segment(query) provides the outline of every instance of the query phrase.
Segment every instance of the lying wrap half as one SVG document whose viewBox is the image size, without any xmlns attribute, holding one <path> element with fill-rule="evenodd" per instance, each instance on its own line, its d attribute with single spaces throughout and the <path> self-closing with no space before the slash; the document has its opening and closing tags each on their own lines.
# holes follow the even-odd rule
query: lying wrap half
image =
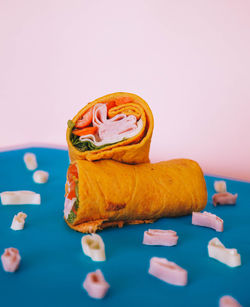
<svg viewBox="0 0 250 307">
<path fill-rule="evenodd" d="M 147 163 L 136 165 L 125 164 L 110 160 L 103 160 L 95 162 L 91 162 L 82 160 L 77 160 L 70 165 L 67 174 L 64 217 L 68 225 L 75 230 L 82 232 L 95 232 L 109 226 L 117 226 L 121 227 L 125 224 L 131 224 L 150 223 L 162 217 L 172 217 L 190 214 L 194 211 L 201 211 L 205 206 L 207 202 L 207 194 L 205 180 L 201 169 L 197 163 L 191 160 L 183 159 L 178 159 L 154 164 Z"/>
<path fill-rule="evenodd" d="M 69 150 L 70 161 L 79 160 L 83 160 L 94 161 L 104 159 L 110 159 L 131 164 L 144 163 L 149 162 L 149 152 L 151 139 L 154 125 L 152 112 L 146 102 L 138 96 L 133 94 L 120 92 L 118 93 L 110 94 L 102 97 L 88 104 L 82 109 L 77 114 L 73 119 L 68 121 L 68 127 L 66 136 Z"/>
</svg>

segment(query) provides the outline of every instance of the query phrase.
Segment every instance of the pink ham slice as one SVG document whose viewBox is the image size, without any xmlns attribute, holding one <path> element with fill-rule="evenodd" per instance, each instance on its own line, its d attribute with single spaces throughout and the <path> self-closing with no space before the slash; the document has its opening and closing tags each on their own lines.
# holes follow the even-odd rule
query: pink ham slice
<svg viewBox="0 0 250 307">
<path fill-rule="evenodd" d="M 162 258 L 154 257 L 150 260 L 149 274 L 153 275 L 161 280 L 173 285 L 184 286 L 187 284 L 187 275 L 188 277 L 187 271 L 179 266 L 173 262 L 168 261 L 166 258 Z"/>
<path fill-rule="evenodd" d="M 228 295 L 221 297 L 219 303 L 219 307 L 243 307 L 231 296 Z"/>
<path fill-rule="evenodd" d="M 137 121 L 136 117 L 132 115 L 127 116 L 124 114 L 118 114 L 112 118 L 108 120 L 107 110 L 107 106 L 104 104 L 98 104 L 94 106 L 93 115 L 93 126 L 97 126 L 98 130 L 99 136 L 101 140 L 106 139 L 110 139 L 114 137 L 115 135 L 119 135 L 132 130 L 136 129 L 137 127 L 136 123 Z"/>
<path fill-rule="evenodd" d="M 14 272 L 18 269 L 20 262 L 21 258 L 18 249 L 12 247 L 10 248 L 5 249 L 4 254 L 1 255 L 1 259 L 3 267 L 6 272 Z"/>
<path fill-rule="evenodd" d="M 64 216 L 67 220 L 69 214 L 70 214 L 71 211 L 75 201 L 76 201 L 76 198 L 71 199 L 71 200 L 67 198 L 67 196 L 65 197 L 64 210 Z"/>
<path fill-rule="evenodd" d="M 175 231 L 171 230 L 163 230 L 153 229 L 149 229 L 149 230 L 144 232 L 143 244 L 148 245 L 156 245 L 169 246 L 173 246 L 177 244 L 178 238 L 177 234 Z"/>
<path fill-rule="evenodd" d="M 112 118 L 108 120 L 107 110 L 107 106 L 104 104 L 98 104 L 94 107 L 93 114 L 93 126 L 97 126 L 100 139 L 102 140 L 106 139 L 110 139 L 114 137 L 116 135 L 120 135 L 126 132 L 136 129 L 137 127 L 136 123 L 137 121 L 136 117 L 132 115 L 127 116 L 124 114 L 118 114 Z"/>
<path fill-rule="evenodd" d="M 223 230 L 223 224 L 224 224 L 223 220 L 215 215 L 205 211 L 206 212 L 200 213 L 202 212 L 193 212 L 192 215 L 192 224 L 194 225 L 208 227 L 213 229 L 217 231 L 218 232 L 222 232 Z"/>
<path fill-rule="evenodd" d="M 234 195 L 228 192 L 224 192 L 222 193 L 218 193 L 214 194 L 212 198 L 213 204 L 214 206 L 219 205 L 235 205 L 238 195 L 239 194 L 234 194 Z"/>
<path fill-rule="evenodd" d="M 106 281 L 101 271 L 102 270 L 96 270 L 95 272 L 91 272 L 87 274 L 86 278 L 83 284 L 84 289 L 85 289 L 90 297 L 98 299 L 102 299 L 106 294 L 110 286 Z"/>
<path fill-rule="evenodd" d="M 93 118 L 92 122 L 93 126 L 98 128 L 98 132 L 94 135 L 90 134 L 90 135 L 81 136 L 80 139 L 82 141 L 89 141 L 93 142 L 97 146 L 102 146 L 106 144 L 110 144 L 115 143 L 134 136 L 138 134 L 142 128 L 142 122 L 140 119 L 137 123 L 137 118 L 133 115 L 118 114 L 110 119 L 108 117 L 107 108 L 106 104 L 99 103 L 94 106 L 93 111 Z"/>
</svg>

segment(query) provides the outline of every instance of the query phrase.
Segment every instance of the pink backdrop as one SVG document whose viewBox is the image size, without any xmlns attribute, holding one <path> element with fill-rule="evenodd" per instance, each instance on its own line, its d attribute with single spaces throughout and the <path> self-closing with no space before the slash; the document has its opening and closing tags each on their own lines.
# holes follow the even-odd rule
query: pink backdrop
<svg viewBox="0 0 250 307">
<path fill-rule="evenodd" d="M 0 99 L 1 103 L 0 140 L 1 147 L 30 142 L 39 142 L 65 145 L 65 135 L 66 123 L 84 104 L 107 93 L 118 91 L 127 91 L 139 94 L 151 105 L 155 119 L 155 127 L 151 150 L 151 160 L 155 161 L 177 157 L 187 157 L 197 160 L 206 172 L 231 177 L 250 180 L 250 2 L 238 0 L 172 1 L 143 0 L 110 1 L 84 0 L 21 0 L 0 0 Z"/>
</svg>

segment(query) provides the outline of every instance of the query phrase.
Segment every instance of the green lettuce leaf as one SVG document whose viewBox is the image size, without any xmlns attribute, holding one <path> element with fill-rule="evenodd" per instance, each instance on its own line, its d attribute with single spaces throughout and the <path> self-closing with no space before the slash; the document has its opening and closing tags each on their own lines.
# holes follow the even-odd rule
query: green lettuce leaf
<svg viewBox="0 0 250 307">
<path fill-rule="evenodd" d="M 123 141 L 124 139 L 121 141 L 113 143 L 106 144 L 101 146 L 96 146 L 90 141 L 81 141 L 79 138 L 81 137 L 74 135 L 72 132 L 70 138 L 71 141 L 73 146 L 75 146 L 78 150 L 83 152 L 85 151 L 98 150 L 103 148 L 107 146 L 113 145 Z"/>
<path fill-rule="evenodd" d="M 127 138 L 125 138 L 118 142 L 113 143 L 109 143 L 101 146 L 96 146 L 90 141 L 81 141 L 79 136 L 76 135 L 71 132 L 70 136 L 70 140 L 73 146 L 77 148 L 78 150 L 82 152 L 94 150 L 98 150 L 103 148 L 107 146 L 113 145 L 118 143 L 121 142 Z M 71 129 L 72 132 L 72 130 L 75 126 L 75 125 L 72 120 L 68 120 L 67 124 L 69 129 Z"/>
<path fill-rule="evenodd" d="M 79 190 L 78 185 L 79 181 L 77 180 L 74 182 L 76 183 L 75 186 L 75 194 L 78 202 L 79 198 Z"/>
<path fill-rule="evenodd" d="M 77 199 L 74 204 L 76 210 L 78 210 L 79 206 L 79 200 Z"/>
<path fill-rule="evenodd" d="M 71 211 L 68 216 L 67 220 L 71 225 L 73 223 L 76 217 L 76 215 L 71 209 Z"/>
<path fill-rule="evenodd" d="M 68 120 L 67 125 L 69 129 L 73 129 L 75 125 L 72 120 Z"/>
<path fill-rule="evenodd" d="M 76 200 L 73 205 L 73 206 L 75 209 L 77 211 L 79 207 L 79 193 L 78 182 L 80 181 L 76 180 L 75 191 L 76 196 Z M 71 210 L 68 216 L 67 220 L 70 224 L 74 224 L 73 223 L 76 217 L 76 214 Z"/>
</svg>

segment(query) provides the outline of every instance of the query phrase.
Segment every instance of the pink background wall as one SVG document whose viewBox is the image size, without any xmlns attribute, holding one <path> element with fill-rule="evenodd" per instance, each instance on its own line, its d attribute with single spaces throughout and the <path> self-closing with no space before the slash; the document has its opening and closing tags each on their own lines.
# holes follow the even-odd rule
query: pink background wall
<svg viewBox="0 0 250 307">
<path fill-rule="evenodd" d="M 206 172 L 237 178 L 250 180 L 250 2 L 238 0 L 173 1 L 159 0 L 138 1 L 57 0 L 0 0 L 0 101 L 1 105 L 0 138 L 0 147 L 31 142 L 42 142 L 65 145 L 66 122 L 86 103 L 107 93 L 118 91 L 127 91 L 139 94 L 151 105 L 155 119 L 155 127 L 151 150 L 151 160 L 155 161 L 177 157 L 188 157 L 197 160 Z"/>
</svg>

